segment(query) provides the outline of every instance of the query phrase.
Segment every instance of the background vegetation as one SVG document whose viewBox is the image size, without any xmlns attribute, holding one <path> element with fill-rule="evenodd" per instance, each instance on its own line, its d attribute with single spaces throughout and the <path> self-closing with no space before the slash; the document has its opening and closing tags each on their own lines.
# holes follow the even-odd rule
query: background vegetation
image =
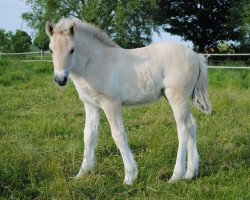
<svg viewBox="0 0 250 200">
<path fill-rule="evenodd" d="M 196 180 L 186 181 L 170 184 L 166 181 L 170 178 L 174 166 L 178 144 L 175 124 L 170 107 L 164 98 L 147 107 L 131 108 L 124 108 L 123 112 L 130 145 L 135 155 L 139 170 L 139 177 L 133 186 L 126 186 L 122 183 L 123 179 L 123 165 L 121 157 L 111 137 L 108 123 L 103 115 L 101 120 L 100 137 L 97 149 L 97 166 L 93 173 L 77 181 L 71 178 L 76 174 L 81 164 L 83 149 L 82 135 L 84 120 L 83 106 L 79 99 L 72 83 L 64 89 L 59 89 L 53 82 L 53 69 L 52 64 L 44 63 L 22 63 L 0 60 L 0 192 L 0 199 L 228 199 L 249 199 L 249 181 L 250 151 L 249 147 L 250 133 L 249 127 L 250 113 L 249 101 L 250 97 L 250 77 L 249 70 L 229 70 L 213 69 L 209 70 L 209 92 L 213 107 L 213 111 L 210 116 L 204 115 L 193 108 L 194 115 L 198 123 L 198 145 L 200 156 L 200 171 Z"/>
<path fill-rule="evenodd" d="M 15 52 L 15 53 L 22 52 L 26 52 L 30 51 L 31 43 L 32 45 L 32 40 L 30 36 L 24 31 L 20 30 L 17 30 L 15 33 L 11 32 L 6 32 L 5 30 L 1 29 L 0 30 L 0 52 L 8 53 Z"/>
<path fill-rule="evenodd" d="M 153 32 L 161 33 L 166 32 L 171 34 L 180 36 L 185 40 L 191 41 L 194 45 L 194 50 L 203 53 L 208 52 L 213 53 L 217 52 L 222 53 L 221 48 L 221 44 L 228 47 L 223 53 L 242 52 L 250 52 L 250 0 L 204 0 L 200 1 L 194 0 L 189 1 L 179 0 L 135 0 L 131 1 L 123 0 L 115 0 L 111 1 L 107 0 L 90 1 L 82 0 L 78 1 L 66 0 L 61 1 L 51 0 L 24 0 L 31 8 L 30 12 L 23 13 L 22 17 L 34 31 L 33 45 L 31 48 L 31 38 L 27 33 L 21 30 L 17 30 L 16 33 L 8 32 L 4 30 L 0 29 L 0 52 L 22 52 L 36 49 L 34 47 L 44 50 L 48 50 L 49 39 L 45 32 L 45 25 L 46 21 L 56 22 L 63 17 L 76 17 L 96 25 L 106 32 L 123 48 L 131 48 L 142 47 L 151 43 Z"/>
<path fill-rule="evenodd" d="M 157 32 L 165 31 L 172 34 L 181 36 L 185 40 L 189 40 L 193 42 L 195 50 L 203 53 L 210 48 L 216 49 L 219 42 L 224 41 L 228 42 L 238 51 L 242 51 L 246 52 L 250 50 L 250 4 L 249 0 L 204 0 L 200 1 L 194 0 L 189 1 L 179 0 L 135 0 L 131 1 L 123 0 L 116 0 L 110 1 L 106 0 L 90 1 L 81 0 L 79 1 L 65 0 L 61 1 L 49 0 L 25 0 L 31 7 L 33 11 L 23 14 L 23 19 L 27 21 L 30 26 L 38 32 L 37 38 L 43 38 L 45 34 L 44 27 L 47 20 L 57 22 L 62 16 L 67 17 L 75 17 L 92 23 L 104 30 L 123 48 L 132 48 L 145 46 L 151 43 L 153 30 Z M 46 40 L 38 40 L 40 46 L 46 46 Z"/>
</svg>

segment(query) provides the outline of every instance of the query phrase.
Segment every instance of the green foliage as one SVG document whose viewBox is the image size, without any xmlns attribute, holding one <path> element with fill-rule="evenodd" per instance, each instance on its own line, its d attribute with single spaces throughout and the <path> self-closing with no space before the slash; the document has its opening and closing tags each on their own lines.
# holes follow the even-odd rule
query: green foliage
<svg viewBox="0 0 250 200">
<path fill-rule="evenodd" d="M 218 42 L 217 48 L 219 53 L 234 53 L 234 51 L 232 47 L 228 44 L 224 42 L 220 42 L 219 44 Z"/>
<path fill-rule="evenodd" d="M 136 0 L 132 1 L 120 0 L 109 1 L 105 0 L 91 1 L 76 1 L 66 0 L 62 1 L 40 0 L 25 0 L 32 7 L 32 12 L 22 14 L 24 18 L 30 26 L 38 31 L 39 42 L 36 42 L 38 46 L 47 47 L 47 40 L 44 40 L 44 27 L 47 20 L 57 22 L 62 16 L 67 17 L 75 17 L 93 23 L 108 33 L 120 45 L 125 48 L 133 48 L 147 45 L 151 42 L 152 30 L 159 31 L 159 27 L 172 34 L 179 35 L 185 39 L 193 42 L 196 50 L 203 53 L 207 48 L 216 47 L 219 41 L 236 41 L 241 43 L 241 49 L 248 48 L 249 44 L 249 8 L 249 0 L 208 0 L 198 1 L 194 0 L 190 1 L 168 0 Z M 41 44 L 41 40 L 45 42 Z"/>
<path fill-rule="evenodd" d="M 198 1 L 194 0 L 190 1 L 168 0 L 136 0 L 132 1 L 120 0 L 109 1 L 105 0 L 91 1 L 76 1 L 66 0 L 62 1 L 40 0 L 25 0 L 32 7 L 32 12 L 24 13 L 23 17 L 31 27 L 38 31 L 38 36 L 36 44 L 44 49 L 48 47 L 48 41 L 44 33 L 44 27 L 47 20 L 57 22 L 62 16 L 67 17 L 75 17 L 93 23 L 108 33 L 120 45 L 125 48 L 133 48 L 147 45 L 151 42 L 152 30 L 159 31 L 159 27 L 172 34 L 179 35 L 185 39 L 193 42 L 196 50 L 203 53 L 207 48 L 216 47 L 219 41 L 235 41 L 241 43 L 240 47 L 241 51 L 247 50 L 249 46 L 249 0 L 208 0 Z"/>
<path fill-rule="evenodd" d="M 152 1 L 144 1 L 138 0 L 136 1 L 129 1 L 125 4 L 124 1 L 118 1 L 116 8 L 116 14 L 112 21 L 115 30 L 116 36 L 115 35 L 116 41 L 124 47 L 128 48 L 133 47 L 141 47 L 147 45 L 151 42 L 151 33 L 153 25 L 153 21 L 148 19 L 151 11 L 157 5 Z"/>
<path fill-rule="evenodd" d="M 31 47 L 32 42 L 31 38 L 25 31 L 17 30 L 15 34 L 11 39 L 11 40 L 13 47 L 13 51 L 16 52 L 28 52 L 30 49 L 30 45 Z"/>
<path fill-rule="evenodd" d="M 10 32 L 6 32 L 5 30 L 1 29 L 0 30 L 0 52 L 4 52 L 8 53 L 9 52 L 13 52 L 13 48 L 11 40 L 13 38 L 13 34 Z"/>
<path fill-rule="evenodd" d="M 30 26 L 38 31 L 38 37 L 45 37 L 40 33 L 44 31 L 46 21 L 49 20 L 56 22 L 63 16 L 66 17 L 75 17 L 92 23 L 104 30 L 110 35 L 111 35 L 116 42 L 123 47 L 128 48 L 132 48 L 144 46 L 151 42 L 151 37 L 152 29 L 154 26 L 153 22 L 150 17 L 150 13 L 156 6 L 155 0 L 141 0 L 129 1 L 123 0 L 109 1 L 105 0 L 91 1 L 73 1 L 69 0 L 61 1 L 39 0 L 28 0 L 26 1 L 31 7 L 33 12 L 25 13 L 23 14 L 23 18 L 27 21 Z"/>
<path fill-rule="evenodd" d="M 139 171 L 139 177 L 133 186 L 126 186 L 122 183 L 124 174 L 122 159 L 112 139 L 108 123 L 104 115 L 102 115 L 100 129 L 100 137 L 96 151 L 97 163 L 94 172 L 79 180 L 72 179 L 80 166 L 84 148 L 82 140 L 82 134 L 84 118 L 82 111 L 82 104 L 72 83 L 65 89 L 57 88 L 53 82 L 53 68 L 51 63 L 22 63 L 0 60 L 0 158 L 0 195 L 2 199 L 195 199 L 200 200 L 209 199 L 249 199 L 249 124 L 250 74 L 249 70 L 231 70 L 209 69 L 209 89 L 213 110 L 210 116 L 204 115 L 196 110 L 192 109 L 198 124 L 198 131 L 197 138 L 200 157 L 200 171 L 197 179 L 170 184 L 166 181 L 170 178 L 174 166 L 178 143 L 175 124 L 171 109 L 164 98 L 146 107 L 132 108 L 123 108 L 123 114 L 130 145 L 135 155 Z"/>
<path fill-rule="evenodd" d="M 49 39 L 45 32 L 46 31 L 42 31 L 40 32 L 39 32 L 37 36 L 35 38 L 33 42 L 34 46 L 38 47 L 41 50 L 48 50 L 49 46 Z"/>
<path fill-rule="evenodd" d="M 180 35 L 186 40 L 190 40 L 194 43 L 195 49 L 199 52 L 205 52 L 206 49 L 210 47 L 216 47 L 218 41 L 224 40 L 226 41 L 230 40 L 237 41 L 242 31 L 241 27 L 242 21 L 241 13 L 245 5 L 244 1 L 238 0 L 207 0 L 199 1 L 193 0 L 189 1 L 169 0 L 160 0 L 159 12 L 155 12 L 155 21 L 157 21 L 159 25 L 163 24 L 164 30 L 173 34 Z"/>
<path fill-rule="evenodd" d="M 7 32 L 7 33 L 2 29 L 0 29 L 0 51 L 3 52 L 9 53 L 10 52 L 28 52 L 32 43 L 31 38 L 25 31 L 17 30 L 14 35 L 12 32 Z"/>
<path fill-rule="evenodd" d="M 242 13 L 241 11 L 241 16 L 243 20 L 243 23 L 241 25 L 242 30 L 243 30 L 239 39 L 240 44 L 239 47 L 239 51 L 242 52 L 250 52 L 250 1 L 248 0 L 244 0 L 244 7 Z"/>
</svg>

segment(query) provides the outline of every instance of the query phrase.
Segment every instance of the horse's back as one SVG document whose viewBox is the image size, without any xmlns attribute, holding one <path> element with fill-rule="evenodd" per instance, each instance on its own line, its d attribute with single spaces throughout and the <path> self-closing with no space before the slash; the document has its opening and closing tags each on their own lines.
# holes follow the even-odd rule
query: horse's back
<svg viewBox="0 0 250 200">
<path fill-rule="evenodd" d="M 152 46 L 153 51 L 155 55 L 151 57 L 154 61 L 161 69 L 164 77 L 163 82 L 164 88 L 174 88 L 178 90 L 182 90 L 190 93 L 193 89 L 196 83 L 199 72 L 199 66 L 197 53 L 196 53 L 191 49 L 180 44 L 172 42 L 164 42 Z"/>
<path fill-rule="evenodd" d="M 180 44 L 173 42 L 160 42 L 162 43 L 157 43 L 141 48 L 133 50 L 136 55 L 140 55 L 143 59 L 143 57 L 148 60 L 149 65 L 144 68 L 150 68 L 149 71 L 157 72 L 158 78 L 162 79 L 163 83 L 162 83 L 164 87 L 171 87 L 186 88 L 193 87 L 195 81 L 196 82 L 199 71 L 199 67 L 197 54 L 191 49 Z"/>
<path fill-rule="evenodd" d="M 198 74 L 197 54 L 190 49 L 176 43 L 168 42 L 163 42 L 150 45 L 142 48 L 127 50 L 126 54 L 123 59 L 126 60 L 126 64 L 121 71 L 120 76 L 122 84 L 122 94 L 123 104 L 128 105 L 142 103 L 147 103 L 158 98 L 166 88 L 176 88 L 176 90 L 187 90 L 189 94 L 194 87 Z"/>
</svg>

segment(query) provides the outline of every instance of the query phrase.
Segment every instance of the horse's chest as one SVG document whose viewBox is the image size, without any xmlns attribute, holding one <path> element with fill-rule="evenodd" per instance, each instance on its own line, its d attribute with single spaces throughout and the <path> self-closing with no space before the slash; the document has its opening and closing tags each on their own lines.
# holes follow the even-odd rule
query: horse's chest
<svg viewBox="0 0 250 200">
<path fill-rule="evenodd" d="M 86 84 L 84 84 L 74 83 L 77 91 L 81 100 L 82 101 L 89 104 L 94 105 L 98 107 L 101 107 L 101 105 L 103 98 L 103 94 L 95 90 Z"/>
</svg>

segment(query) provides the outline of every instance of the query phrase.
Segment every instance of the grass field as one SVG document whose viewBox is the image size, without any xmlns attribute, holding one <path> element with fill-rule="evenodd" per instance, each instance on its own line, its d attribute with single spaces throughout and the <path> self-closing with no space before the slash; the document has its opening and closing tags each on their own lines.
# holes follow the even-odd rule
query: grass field
<svg viewBox="0 0 250 200">
<path fill-rule="evenodd" d="M 213 111 L 211 115 L 205 115 L 192 108 L 193 112 L 198 124 L 198 148 L 200 155 L 200 170 L 197 179 L 190 181 L 183 181 L 171 184 L 167 182 L 171 175 L 174 166 L 178 144 L 175 123 L 170 107 L 164 98 L 147 107 L 127 108 L 123 110 L 125 124 L 129 139 L 130 146 L 133 151 L 138 165 L 139 173 L 138 178 L 133 186 L 127 186 L 123 184 L 123 164 L 118 151 L 111 137 L 108 123 L 103 115 L 101 120 L 100 133 L 97 150 L 97 164 L 94 172 L 80 180 L 70 178 L 76 174 L 82 161 L 83 147 L 82 135 L 84 120 L 83 106 L 79 99 L 72 83 L 64 89 L 59 89 L 53 82 L 53 71 L 52 64 L 44 63 L 20 63 L 0 60 L 0 199 L 157 199 L 250 199 L 249 191 L 250 157 L 250 70 L 231 70 L 213 69 L 209 70 L 209 90 Z"/>
</svg>

